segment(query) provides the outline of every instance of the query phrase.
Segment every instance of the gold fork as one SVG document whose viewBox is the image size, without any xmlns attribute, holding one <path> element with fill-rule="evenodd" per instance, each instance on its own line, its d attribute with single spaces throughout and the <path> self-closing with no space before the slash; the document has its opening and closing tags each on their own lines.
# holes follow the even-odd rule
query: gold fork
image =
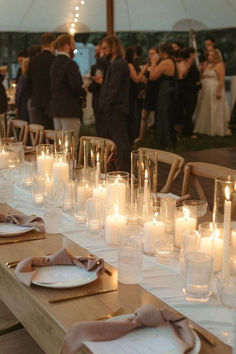
<svg viewBox="0 0 236 354">
<path fill-rule="evenodd" d="M 121 307 L 119 308 L 115 311 L 107 315 L 97 318 L 96 320 L 106 320 L 116 316 L 122 315 L 124 313 L 124 309 Z"/>
</svg>

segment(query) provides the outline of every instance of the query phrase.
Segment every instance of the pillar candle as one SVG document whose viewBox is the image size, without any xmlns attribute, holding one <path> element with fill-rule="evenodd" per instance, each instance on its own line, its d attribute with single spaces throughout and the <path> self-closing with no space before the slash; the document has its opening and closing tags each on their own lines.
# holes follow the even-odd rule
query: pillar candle
<svg viewBox="0 0 236 354">
<path fill-rule="evenodd" d="M 120 239 L 120 237 L 124 236 L 126 220 L 126 218 L 124 215 L 120 215 L 118 212 L 118 208 L 119 207 L 115 206 L 115 213 L 106 217 L 105 228 L 105 239 L 107 244 L 115 246 L 119 245 Z"/>
<path fill-rule="evenodd" d="M 0 150 L 0 169 L 3 169 L 8 168 L 9 152 L 5 151 L 4 150 L 3 148 L 1 152 Z"/>
<path fill-rule="evenodd" d="M 108 209 L 114 209 L 114 205 L 117 205 L 120 211 L 124 211 L 126 206 L 126 184 L 121 182 L 120 183 L 118 177 L 115 183 L 108 183 L 107 188 L 107 205 Z"/>
<path fill-rule="evenodd" d="M 155 255 L 156 245 L 157 239 L 160 234 L 164 234 L 165 230 L 165 225 L 163 222 L 159 221 L 158 222 L 155 218 L 151 221 L 149 221 L 144 224 L 144 234 L 143 249 L 144 253 L 151 255 Z"/>
<path fill-rule="evenodd" d="M 190 217 L 188 211 L 186 211 L 185 215 L 180 217 L 177 217 L 175 221 L 175 246 L 179 248 L 181 247 L 181 243 L 182 237 L 183 232 L 189 230 L 196 230 L 196 226 L 197 222 L 196 218 L 192 217 Z"/>
<path fill-rule="evenodd" d="M 43 176 L 43 177 L 47 176 L 51 177 L 52 173 L 52 170 L 53 160 L 52 156 L 44 154 L 37 156 L 37 171 L 39 176 Z"/>
<path fill-rule="evenodd" d="M 105 206 L 107 195 L 107 188 L 101 185 L 97 185 L 99 186 L 93 189 L 93 197 L 97 198 L 103 201 L 104 203 L 104 208 Z"/>
<path fill-rule="evenodd" d="M 53 182 L 53 186 L 55 190 L 62 187 L 63 183 L 69 180 L 69 164 L 66 162 L 59 161 L 54 163 L 52 168 Z"/>
</svg>

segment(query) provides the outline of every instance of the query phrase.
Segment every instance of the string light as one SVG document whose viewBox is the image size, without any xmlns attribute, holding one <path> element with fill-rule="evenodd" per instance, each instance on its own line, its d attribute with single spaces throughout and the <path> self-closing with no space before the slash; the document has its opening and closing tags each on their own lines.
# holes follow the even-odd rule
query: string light
<svg viewBox="0 0 236 354">
<path fill-rule="evenodd" d="M 76 18 L 74 18 L 74 22 L 77 23 L 78 21 L 78 19 Z"/>
<path fill-rule="evenodd" d="M 74 17 L 73 22 L 71 23 L 69 31 L 71 35 L 74 35 L 76 31 L 75 27 L 77 26 L 74 24 L 77 24 L 79 20 L 78 19 L 80 16 L 79 12 L 80 8 L 80 6 L 75 4 L 73 13 Z M 85 5 L 85 0 L 77 0 L 76 2 L 82 5 Z"/>
<path fill-rule="evenodd" d="M 84 5 L 85 3 L 85 1 L 83 0 L 81 0 L 81 5 Z"/>
<path fill-rule="evenodd" d="M 75 6 L 75 10 L 78 11 L 79 10 L 79 6 Z"/>
<path fill-rule="evenodd" d="M 71 27 L 75 27 L 75 24 L 73 23 L 72 22 Z"/>
<path fill-rule="evenodd" d="M 77 17 L 79 17 L 79 13 L 75 13 L 75 17 L 79 18 Z"/>
<path fill-rule="evenodd" d="M 75 34 L 75 30 L 72 26 L 70 29 L 70 34 L 73 35 Z"/>
</svg>

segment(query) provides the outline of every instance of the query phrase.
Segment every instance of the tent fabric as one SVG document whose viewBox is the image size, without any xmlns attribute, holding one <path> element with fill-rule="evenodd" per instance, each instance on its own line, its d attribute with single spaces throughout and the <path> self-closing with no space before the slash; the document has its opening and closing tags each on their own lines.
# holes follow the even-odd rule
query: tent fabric
<svg viewBox="0 0 236 354">
<path fill-rule="evenodd" d="M 115 31 L 187 31 L 191 29 L 198 30 L 236 27 L 236 0 L 114 0 L 115 18 Z M 106 32 L 106 0 L 85 0 L 85 4 L 81 5 L 81 0 L 0 0 L 0 31 L 31 32 L 42 32 L 46 31 L 57 32 L 61 32 L 68 31 L 74 17 L 74 9 L 77 4 L 80 8 L 80 15 L 78 23 L 75 28 L 77 32 L 83 33 L 92 32 Z"/>
</svg>

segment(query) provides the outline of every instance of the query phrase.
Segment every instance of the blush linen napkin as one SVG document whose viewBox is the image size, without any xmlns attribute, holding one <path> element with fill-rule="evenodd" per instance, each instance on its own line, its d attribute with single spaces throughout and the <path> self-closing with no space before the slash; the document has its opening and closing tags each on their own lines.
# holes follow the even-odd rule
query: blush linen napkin
<svg viewBox="0 0 236 354">
<path fill-rule="evenodd" d="M 65 337 L 62 349 L 61 354 L 75 354 L 83 345 L 83 341 L 108 341 L 116 339 L 127 334 L 134 329 L 144 327 L 155 327 L 169 323 L 173 328 L 178 343 L 178 347 L 181 353 L 188 353 L 194 346 L 195 342 L 193 334 L 188 325 L 186 318 L 174 312 L 167 309 L 158 310 L 153 306 L 149 304 L 146 304 L 136 310 L 133 316 L 127 319 L 123 319 L 114 321 L 89 321 L 77 323 L 71 327 Z"/>
<path fill-rule="evenodd" d="M 36 228 L 38 230 L 36 231 L 45 232 L 44 223 L 43 219 L 40 217 L 30 215 L 32 216 L 30 216 L 23 214 L 24 215 L 6 214 L 0 214 L 0 222 L 6 222 L 14 224 L 20 226 L 31 226 Z"/>
<path fill-rule="evenodd" d="M 19 262 L 15 270 L 16 277 L 25 285 L 29 287 L 30 286 L 35 275 L 38 269 L 34 266 L 41 267 L 45 266 L 62 265 L 74 265 L 89 271 L 96 271 L 99 278 L 104 272 L 104 260 L 100 258 L 94 257 L 75 257 L 70 254 L 67 249 L 62 249 L 55 253 L 55 254 L 43 257 L 30 257 L 26 258 Z"/>
</svg>

